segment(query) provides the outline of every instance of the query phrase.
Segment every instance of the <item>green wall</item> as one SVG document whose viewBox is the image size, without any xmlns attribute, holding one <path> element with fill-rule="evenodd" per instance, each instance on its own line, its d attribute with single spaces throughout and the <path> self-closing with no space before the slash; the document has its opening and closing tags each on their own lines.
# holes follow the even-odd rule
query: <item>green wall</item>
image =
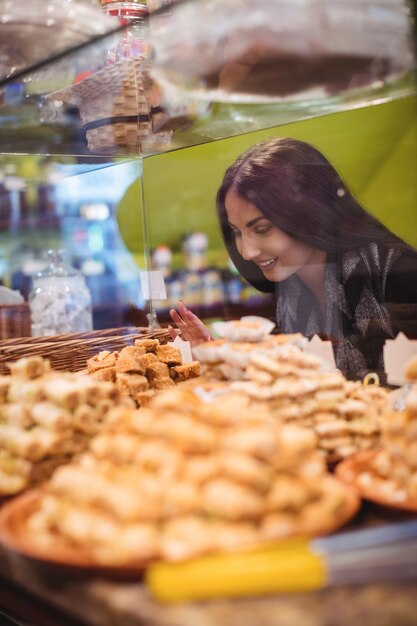
<svg viewBox="0 0 417 626">
<path fill-rule="evenodd" d="M 196 230 L 202 230 L 208 233 L 212 250 L 223 250 L 215 213 L 215 193 L 227 166 L 245 149 L 259 141 L 272 136 L 289 136 L 310 142 L 319 148 L 329 158 L 363 206 L 378 217 L 392 230 L 417 247 L 417 100 L 413 97 L 302 121 L 147 158 L 143 162 L 145 206 L 147 211 L 151 246 L 165 243 L 178 250 L 182 234 Z M 141 192 L 139 179 L 127 191 L 119 206 L 118 217 L 121 233 L 129 249 L 140 259 L 143 248 L 141 215 L 138 209 Z"/>
</svg>

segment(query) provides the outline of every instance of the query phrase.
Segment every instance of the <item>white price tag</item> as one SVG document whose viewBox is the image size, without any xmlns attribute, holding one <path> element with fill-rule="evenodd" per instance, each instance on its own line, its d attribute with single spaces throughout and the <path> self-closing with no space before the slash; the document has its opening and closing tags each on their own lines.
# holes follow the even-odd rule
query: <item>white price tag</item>
<svg viewBox="0 0 417 626">
<path fill-rule="evenodd" d="M 304 351 L 323 360 L 330 370 L 336 369 L 336 365 L 334 355 L 332 344 L 330 341 L 325 341 L 321 339 L 318 335 L 314 335 L 308 343 L 303 347 Z"/>
<path fill-rule="evenodd" d="M 182 357 L 182 363 L 184 364 L 189 363 L 193 361 L 190 342 L 182 340 L 178 335 L 174 341 L 169 343 L 169 345 L 173 345 L 180 350 Z"/>
<path fill-rule="evenodd" d="M 167 299 L 166 288 L 163 273 L 160 271 L 140 271 L 140 281 L 143 299 L 146 300 L 163 300 Z"/>
<path fill-rule="evenodd" d="M 387 375 L 387 382 L 392 385 L 396 385 L 400 386 L 406 383 L 404 372 L 404 368 L 408 360 L 417 355 L 417 340 L 408 339 L 404 333 L 400 332 L 395 339 L 385 341 L 383 352 L 384 352 L 384 361 L 385 371 Z"/>
</svg>

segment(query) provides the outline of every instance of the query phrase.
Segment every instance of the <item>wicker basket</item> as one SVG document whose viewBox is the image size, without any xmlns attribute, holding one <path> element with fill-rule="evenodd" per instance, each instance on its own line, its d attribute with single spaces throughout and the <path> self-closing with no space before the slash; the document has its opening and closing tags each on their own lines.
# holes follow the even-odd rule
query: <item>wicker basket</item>
<svg viewBox="0 0 417 626">
<path fill-rule="evenodd" d="M 161 110 L 157 102 L 158 95 L 154 90 L 152 82 L 143 70 L 143 58 L 135 58 L 112 64 L 70 87 L 53 93 L 50 98 L 74 104 L 78 107 L 86 135 L 89 150 L 96 153 L 113 152 L 121 147 L 137 154 L 147 153 L 150 148 L 169 144 L 172 132 L 153 133 L 153 118 L 158 116 Z"/>
<path fill-rule="evenodd" d="M 114 329 L 94 331 L 87 333 L 72 333 L 48 337 L 22 338 L 18 340 L 8 340 L 0 342 L 0 374 L 9 374 L 7 363 L 28 356 L 39 355 L 50 360 L 53 368 L 57 370 L 77 372 L 86 368 L 86 361 L 95 354 L 103 350 L 113 351 L 120 350 L 126 346 L 134 343 L 135 339 L 153 337 L 158 339 L 161 343 L 165 343 L 171 339 L 167 330 L 161 329 L 156 329 L 152 335 L 147 328 L 128 327 Z"/>
<path fill-rule="evenodd" d="M 24 303 L 9 305 L 0 305 L 0 340 L 18 337 L 30 337 L 31 331 L 30 309 L 28 303 L 24 301 Z"/>
</svg>

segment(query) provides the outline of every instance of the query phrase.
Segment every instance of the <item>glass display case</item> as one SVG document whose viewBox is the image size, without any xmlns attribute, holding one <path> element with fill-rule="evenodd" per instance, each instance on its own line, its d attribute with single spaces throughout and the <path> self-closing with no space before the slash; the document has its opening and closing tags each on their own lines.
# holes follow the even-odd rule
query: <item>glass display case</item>
<svg viewBox="0 0 417 626">
<path fill-rule="evenodd" d="M 410 6 L 402 2 L 331 2 L 311 0 L 254 3 L 244 0 L 225 3 L 217 0 L 142 4 L 139 13 L 119 20 L 97 2 L 33 2 L 23 22 L 19 7 L 6 0 L 0 2 L 2 40 L 0 70 L 0 139 L 2 147 L 1 218 L 1 282 L 28 297 L 32 274 L 42 268 L 46 249 L 64 247 L 71 263 L 83 272 L 93 300 L 94 329 L 134 323 L 147 324 L 146 312 L 156 313 L 155 323 L 167 324 L 170 308 L 183 299 L 202 319 L 235 318 L 250 312 L 276 318 L 276 293 L 263 293 L 239 272 L 227 253 L 215 211 L 215 195 L 227 167 L 250 146 L 272 137 L 290 137 L 316 145 L 337 168 L 343 180 L 368 210 L 413 246 L 416 218 L 414 202 L 415 98 L 414 55 Z"/>
<path fill-rule="evenodd" d="M 67 621 L 49 614 L 50 606 L 92 624 L 258 623 L 260 613 L 272 624 L 288 610 L 289 621 L 319 623 L 338 606 L 341 625 L 352 623 L 353 612 L 370 622 L 411 623 L 415 617 L 417 476 L 416 463 L 416 359 L 407 367 L 408 384 L 391 393 L 404 380 L 388 379 L 384 361 L 385 343 L 401 332 L 417 340 L 417 94 L 413 11 L 406 0 L 203 0 L 0 0 L 0 537 L 1 605 L 22 620 L 33 621 L 33 597 L 43 599 L 42 624 Z M 165 607 L 167 601 L 188 601 L 182 607 Z M 190 345 L 174 338 L 176 325 Z"/>
</svg>

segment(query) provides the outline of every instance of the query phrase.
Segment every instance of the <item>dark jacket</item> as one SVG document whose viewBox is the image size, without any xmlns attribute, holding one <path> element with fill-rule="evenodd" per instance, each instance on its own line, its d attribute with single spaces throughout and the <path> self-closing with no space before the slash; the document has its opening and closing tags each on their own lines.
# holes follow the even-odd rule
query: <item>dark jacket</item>
<svg viewBox="0 0 417 626">
<path fill-rule="evenodd" d="M 417 254 L 375 244 L 370 245 L 329 257 L 325 268 L 325 313 L 322 313 L 314 295 L 295 274 L 277 285 L 277 302 L 276 315 L 278 329 L 282 332 L 300 332 L 309 337 L 317 332 L 323 339 L 332 339 L 337 367 L 350 379 L 361 379 L 369 372 L 376 372 L 383 383 L 385 379 L 383 356 L 383 346 L 386 339 L 394 338 L 401 330 L 410 338 L 417 338 Z"/>
</svg>

